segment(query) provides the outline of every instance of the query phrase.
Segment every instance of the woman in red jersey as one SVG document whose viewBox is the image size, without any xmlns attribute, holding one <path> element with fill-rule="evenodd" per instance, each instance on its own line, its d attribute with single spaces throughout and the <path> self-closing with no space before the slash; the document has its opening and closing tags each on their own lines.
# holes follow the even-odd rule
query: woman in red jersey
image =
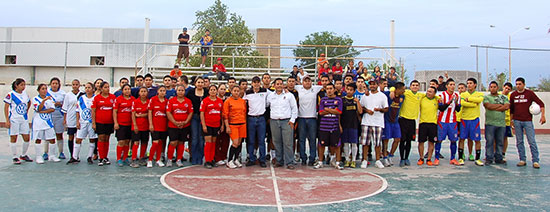
<svg viewBox="0 0 550 212">
<path fill-rule="evenodd" d="M 184 142 L 188 141 L 188 137 L 190 132 L 190 126 L 193 112 L 192 103 L 189 99 L 185 97 L 185 89 L 182 85 L 178 85 L 176 91 L 176 97 L 172 98 L 168 101 L 166 112 L 168 120 L 168 134 L 170 138 L 170 144 L 168 147 L 167 156 L 169 161 L 173 160 L 172 159 L 173 155 L 177 145 L 177 150 L 176 157 L 177 159 L 176 164 L 179 168 L 183 166 L 181 159 L 183 158 L 184 146 Z M 168 162 L 168 166 L 172 163 Z"/>
<path fill-rule="evenodd" d="M 223 126 L 221 126 L 221 113 L 223 104 L 223 100 L 217 97 L 218 90 L 215 85 L 211 85 L 208 90 L 209 96 L 202 101 L 200 108 L 200 116 L 201 120 L 202 128 L 205 138 L 204 154 L 206 162 L 205 163 L 205 167 L 210 169 L 215 165 L 214 156 L 216 148 L 215 147 L 215 143 L 217 135 L 223 130 Z"/>
<path fill-rule="evenodd" d="M 132 104 L 135 99 L 131 94 L 131 88 L 127 83 L 121 87 L 122 95 L 116 98 L 113 108 L 113 112 L 114 128 L 116 131 L 116 136 L 118 140 L 117 149 L 117 164 L 120 166 L 129 165 L 128 158 L 127 160 L 129 149 L 129 142 L 131 138 L 131 134 L 132 132 L 131 128 L 132 120 L 131 118 L 132 114 Z"/>
<path fill-rule="evenodd" d="M 148 109 L 149 130 L 150 130 L 152 137 L 152 145 L 150 149 L 149 158 L 147 163 L 147 167 L 151 168 L 153 165 L 153 159 L 156 154 L 156 164 L 160 167 L 164 167 L 165 164 L 161 161 L 162 146 L 163 146 L 166 140 L 167 136 L 167 124 L 166 111 L 167 99 L 165 98 L 166 94 L 166 87 L 162 85 L 158 87 L 157 96 L 152 97 L 149 102 Z"/>
<path fill-rule="evenodd" d="M 112 134 L 114 126 L 113 114 L 113 106 L 115 98 L 114 94 L 110 94 L 110 87 L 108 82 L 103 81 L 100 86 L 101 90 L 100 94 L 95 96 L 91 106 L 92 110 L 92 126 L 94 130 L 98 135 L 98 140 L 97 149 L 98 147 L 99 160 L 98 165 L 101 166 L 106 165 L 110 165 L 110 162 L 108 158 L 109 144 L 110 134 Z"/>
<path fill-rule="evenodd" d="M 214 160 L 217 162 L 216 165 L 224 165 L 226 164 L 225 160 L 227 159 L 227 154 L 229 146 L 229 135 L 224 131 L 226 130 L 221 130 L 221 133 L 214 139 L 215 141 L 215 153 Z M 225 96 L 227 88 L 226 84 L 220 84 L 218 88 L 218 98 L 220 98 L 223 102 L 227 97 Z"/>
<path fill-rule="evenodd" d="M 142 166 L 146 166 L 146 153 L 149 137 L 148 105 L 149 102 L 147 98 L 148 92 L 147 88 L 141 87 L 139 91 L 139 98 L 135 100 L 132 105 L 132 139 L 133 143 L 132 150 L 132 163 L 129 165 L 132 167 L 137 168 L 141 165 Z M 138 163 L 137 157 L 138 146 L 140 149 L 140 158 Z"/>
</svg>

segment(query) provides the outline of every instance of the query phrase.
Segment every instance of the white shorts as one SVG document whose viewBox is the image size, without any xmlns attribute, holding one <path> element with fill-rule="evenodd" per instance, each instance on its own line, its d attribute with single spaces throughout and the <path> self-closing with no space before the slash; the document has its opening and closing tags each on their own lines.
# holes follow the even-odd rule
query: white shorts
<svg viewBox="0 0 550 212">
<path fill-rule="evenodd" d="M 79 139 L 84 139 L 87 137 L 90 139 L 97 139 L 98 137 L 97 133 L 93 130 L 92 125 L 91 123 L 87 122 L 85 123 L 81 123 L 80 125 L 80 129 L 77 130 L 77 133 L 76 138 Z"/>
<path fill-rule="evenodd" d="M 52 116 L 52 120 L 54 125 L 54 129 L 56 134 L 60 134 L 64 132 L 65 128 L 64 124 L 63 123 L 63 117 Z"/>
<path fill-rule="evenodd" d="M 22 122 L 18 122 L 10 121 L 9 135 L 11 136 L 18 135 L 27 135 L 30 133 L 30 129 L 29 124 L 27 121 Z"/>
<path fill-rule="evenodd" d="M 33 130 L 33 139 L 31 140 L 45 140 L 43 141 L 50 140 L 55 140 L 56 137 L 55 132 L 53 128 L 47 128 L 49 129 L 39 130 Z"/>
</svg>

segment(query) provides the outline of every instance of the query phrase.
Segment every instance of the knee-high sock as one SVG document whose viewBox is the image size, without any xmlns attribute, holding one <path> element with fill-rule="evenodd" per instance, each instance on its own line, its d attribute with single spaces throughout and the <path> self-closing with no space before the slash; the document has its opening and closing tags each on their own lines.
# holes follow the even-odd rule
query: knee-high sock
<svg viewBox="0 0 550 212">
<path fill-rule="evenodd" d="M 184 150 L 185 148 L 184 144 L 178 144 L 177 149 L 176 156 L 177 160 L 181 160 L 183 157 Z"/>
<path fill-rule="evenodd" d="M 408 159 L 410 154 L 411 148 L 411 141 L 409 140 L 410 141 L 406 141 L 405 144 L 405 159 Z"/>
<path fill-rule="evenodd" d="M 350 145 L 352 145 L 348 143 L 344 143 L 344 155 L 346 159 L 346 162 L 349 162 L 350 160 Z"/>
<path fill-rule="evenodd" d="M 439 159 L 440 152 L 441 148 L 441 144 L 440 142 L 436 142 L 435 145 L 435 158 L 438 159 Z"/>
<path fill-rule="evenodd" d="M 68 149 L 71 155 L 72 155 L 74 148 L 74 139 L 72 140 L 68 140 Z"/>
<path fill-rule="evenodd" d="M 11 150 L 12 156 L 13 158 L 17 158 L 18 157 L 17 154 L 17 144 L 15 143 L 11 143 L 10 141 L 9 145 Z"/>
<path fill-rule="evenodd" d="M 132 146 L 132 160 L 136 160 L 138 155 L 137 152 L 138 152 L 139 144 L 134 143 Z"/>
<path fill-rule="evenodd" d="M 79 159 L 79 155 L 81 144 L 75 143 L 73 146 L 72 157 L 72 158 L 77 159 Z"/>
<path fill-rule="evenodd" d="M 148 157 L 149 161 L 152 161 L 154 156 L 155 156 L 156 151 L 157 153 L 158 143 L 153 142 L 151 148 L 150 147 L 149 159 Z M 156 158 L 159 158 L 160 154 L 159 156 Z"/>
<path fill-rule="evenodd" d="M 29 144 L 31 143 L 27 142 L 24 141 L 22 145 L 22 154 L 20 154 L 24 156 L 28 154 L 27 153 L 29 146 Z"/>
<path fill-rule="evenodd" d="M 127 146 L 123 146 L 122 159 L 122 160 L 126 160 L 128 158 L 129 146 L 130 145 L 125 145 Z"/>
<path fill-rule="evenodd" d="M 355 161 L 355 159 L 357 155 L 358 151 L 358 147 L 356 143 L 352 143 L 354 144 L 351 144 L 351 149 L 352 159 L 350 160 Z"/>
<path fill-rule="evenodd" d="M 234 148 L 236 147 L 230 146 L 228 160 L 228 162 L 233 160 L 235 153 L 236 149 Z"/>
<path fill-rule="evenodd" d="M 465 158 L 464 155 L 464 149 L 463 148 L 459 148 L 458 151 L 458 155 L 459 159 L 464 159 Z"/>
<path fill-rule="evenodd" d="M 35 142 L 35 151 L 36 157 L 41 157 L 43 153 L 43 144 L 39 143 L 41 144 L 36 144 Z"/>
<path fill-rule="evenodd" d="M 89 151 L 87 157 L 92 157 L 96 148 L 96 143 L 90 143 L 89 146 Z"/>
<path fill-rule="evenodd" d="M 160 141 L 159 142 L 157 145 L 156 155 L 156 159 L 157 161 L 161 160 L 161 155 L 163 150 L 162 147 L 163 143 L 164 142 Z"/>
<path fill-rule="evenodd" d="M 215 143 L 213 142 L 207 142 L 205 143 L 204 152 L 206 162 L 210 162 L 214 160 L 215 147 Z"/>
<path fill-rule="evenodd" d="M 59 153 L 63 153 L 64 148 L 63 144 L 64 146 L 64 141 L 62 138 L 61 140 L 57 140 L 57 145 Z"/>
<path fill-rule="evenodd" d="M 450 146 L 451 154 L 451 160 L 455 159 L 455 155 L 457 150 L 457 145 L 456 140 L 455 142 L 451 142 Z"/>
<path fill-rule="evenodd" d="M 104 149 L 104 153 L 103 158 L 107 158 L 108 157 L 109 149 L 110 142 L 109 141 L 105 141 L 104 143 L 103 141 Z"/>
<path fill-rule="evenodd" d="M 176 147 L 172 145 L 168 145 L 167 156 L 168 160 L 172 160 L 174 153 L 174 151 Z"/>
<path fill-rule="evenodd" d="M 145 158 L 146 156 L 147 149 L 148 143 L 146 142 L 141 142 L 140 147 L 140 158 Z"/>
<path fill-rule="evenodd" d="M 118 145 L 116 147 L 116 153 L 117 153 L 116 158 L 117 162 L 119 159 L 120 161 L 123 153 L 123 147 Z"/>
<path fill-rule="evenodd" d="M 400 141 L 399 147 L 400 159 L 403 160 L 405 159 L 405 140 L 403 139 L 401 140 Z"/>
<path fill-rule="evenodd" d="M 56 148 L 57 147 L 55 143 L 53 144 L 50 143 L 49 146 L 49 155 L 52 156 L 57 157 L 57 153 Z"/>
</svg>

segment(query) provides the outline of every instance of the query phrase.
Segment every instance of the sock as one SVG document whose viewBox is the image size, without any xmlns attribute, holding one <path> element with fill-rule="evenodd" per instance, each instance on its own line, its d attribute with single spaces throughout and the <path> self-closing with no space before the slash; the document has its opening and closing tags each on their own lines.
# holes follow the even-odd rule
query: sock
<svg viewBox="0 0 550 212">
<path fill-rule="evenodd" d="M 240 158 L 242 149 L 242 145 L 240 145 L 240 146 L 236 148 L 235 154 L 235 158 L 236 160 Z"/>
<path fill-rule="evenodd" d="M 228 162 L 233 160 L 233 157 L 235 153 L 235 148 L 232 146 L 230 146 L 228 160 Z"/>
<path fill-rule="evenodd" d="M 475 159 L 478 160 L 480 159 L 481 154 L 481 150 L 476 150 L 476 154 Z"/>
<path fill-rule="evenodd" d="M 121 158 L 121 157 L 123 153 L 123 149 L 122 151 L 123 147 L 118 145 L 116 147 L 116 154 L 117 152 L 116 159 L 117 161 L 122 159 Z"/>
<path fill-rule="evenodd" d="M 178 144 L 177 148 L 176 155 L 177 160 L 181 160 L 183 157 L 185 147 L 184 144 L 180 143 L 181 144 Z"/>
<path fill-rule="evenodd" d="M 175 146 L 171 145 L 168 145 L 167 156 L 168 160 L 172 160 L 174 154 Z"/>
<path fill-rule="evenodd" d="M 159 141 L 158 145 L 157 143 L 156 155 L 156 159 L 157 161 L 161 160 L 162 148 L 162 146 L 163 142 L 161 141 Z"/>
<path fill-rule="evenodd" d="M 355 161 L 358 151 L 358 145 L 354 143 L 353 143 L 351 147 L 351 151 L 352 155 L 351 161 Z"/>
<path fill-rule="evenodd" d="M 50 154 L 48 155 L 55 157 L 57 156 L 56 151 L 56 145 L 55 143 L 53 144 L 50 143 L 49 146 L 49 152 Z"/>
<path fill-rule="evenodd" d="M 23 142 L 22 147 L 22 154 L 20 155 L 25 156 L 27 155 L 27 152 L 30 144 L 27 140 L 27 142 Z"/>
<path fill-rule="evenodd" d="M 345 143 L 344 146 L 344 155 L 346 159 L 346 161 L 350 161 L 350 145 L 352 144 Z"/>
<path fill-rule="evenodd" d="M 149 157 L 149 161 L 152 161 L 154 156 L 157 151 L 158 145 L 158 143 L 153 142 L 150 149 Z"/>
<path fill-rule="evenodd" d="M 11 143 L 10 141 L 9 145 L 11 150 L 12 156 L 13 158 L 17 158 L 18 157 L 17 154 L 17 144 L 15 143 Z"/>
<path fill-rule="evenodd" d="M 103 151 L 104 145 L 103 147 L 103 142 L 99 141 L 98 141 L 96 146 L 97 150 L 97 152 L 99 159 L 103 159 L 102 157 L 103 153 L 104 149 Z"/>
<path fill-rule="evenodd" d="M 450 160 L 451 160 L 455 159 L 455 155 L 457 150 L 457 146 L 456 142 L 451 142 L 450 147 L 451 154 L 450 158 L 451 156 Z"/>
<path fill-rule="evenodd" d="M 42 141 L 43 149 L 45 150 L 42 152 L 48 154 L 49 152 L 49 142 L 45 141 Z"/>
<path fill-rule="evenodd" d="M 71 156 L 74 150 L 74 140 L 68 140 L 68 149 L 70 153 Z"/>
<path fill-rule="evenodd" d="M 411 148 L 411 141 L 409 140 L 410 141 L 406 141 L 405 144 L 405 155 L 404 155 L 406 160 L 408 160 L 410 154 Z"/>
<path fill-rule="evenodd" d="M 79 159 L 79 155 L 81 144 L 74 143 L 76 144 L 73 145 L 72 158 L 77 159 Z"/>
<path fill-rule="evenodd" d="M 63 148 L 64 142 L 64 140 L 62 139 L 60 140 L 58 140 L 56 141 L 59 152 L 59 153 L 63 153 L 64 147 Z"/>
<path fill-rule="evenodd" d="M 96 148 L 96 144 L 94 143 L 90 143 L 89 146 L 89 150 L 87 158 L 88 156 L 88 158 L 92 157 Z"/>
<path fill-rule="evenodd" d="M 41 157 L 43 153 L 42 150 L 43 152 L 43 148 L 42 144 L 36 144 L 35 142 L 35 151 L 36 157 Z"/>
<path fill-rule="evenodd" d="M 405 141 L 403 140 L 401 140 L 399 146 L 400 159 L 403 160 L 404 160 L 405 156 L 404 157 L 405 153 Z"/>
<path fill-rule="evenodd" d="M 148 144 L 146 142 L 142 142 L 140 146 L 140 158 L 145 158 L 146 156 L 147 148 Z"/>
<path fill-rule="evenodd" d="M 104 142 L 103 141 L 104 149 L 104 153 L 103 157 L 104 159 L 108 157 L 109 150 L 109 146 L 110 142 L 108 141 Z"/>
<path fill-rule="evenodd" d="M 435 147 L 435 158 L 437 159 L 441 158 L 440 157 L 441 143 L 440 142 L 436 142 Z"/>
<path fill-rule="evenodd" d="M 272 159 L 276 158 L 276 151 L 275 150 L 271 150 L 270 153 Z"/>
<path fill-rule="evenodd" d="M 137 154 L 138 156 L 137 151 L 138 153 L 139 144 L 134 143 L 132 147 L 132 160 L 136 160 L 137 158 Z"/>
<path fill-rule="evenodd" d="M 123 160 L 127 160 L 128 156 L 129 149 L 129 145 L 125 145 L 127 146 L 123 146 L 122 159 Z"/>
<path fill-rule="evenodd" d="M 502 156 L 504 157 L 506 153 L 504 152 L 502 152 Z"/>
<path fill-rule="evenodd" d="M 210 142 L 205 142 L 204 150 L 204 154 L 205 160 L 206 162 L 210 162 L 211 161 L 210 157 L 211 155 L 210 151 L 211 152 L 212 143 Z"/>
<path fill-rule="evenodd" d="M 459 159 L 464 159 L 464 149 L 460 148 L 458 150 L 458 155 Z"/>
</svg>

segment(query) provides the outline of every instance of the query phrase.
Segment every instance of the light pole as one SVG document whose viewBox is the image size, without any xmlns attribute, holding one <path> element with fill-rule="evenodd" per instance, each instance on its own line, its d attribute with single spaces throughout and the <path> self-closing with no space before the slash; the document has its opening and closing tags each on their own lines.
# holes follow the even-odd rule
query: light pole
<svg viewBox="0 0 550 212">
<path fill-rule="evenodd" d="M 508 41 L 509 47 L 509 82 L 513 81 L 512 80 L 512 73 L 511 68 L 512 70 L 511 63 L 511 38 L 512 36 L 520 31 L 524 30 L 528 30 L 531 28 L 529 27 L 523 27 L 518 29 L 512 33 L 508 33 L 504 32 L 504 33 L 508 34 L 509 42 Z M 494 25 L 490 25 L 490 28 L 496 28 L 496 26 Z"/>
</svg>

